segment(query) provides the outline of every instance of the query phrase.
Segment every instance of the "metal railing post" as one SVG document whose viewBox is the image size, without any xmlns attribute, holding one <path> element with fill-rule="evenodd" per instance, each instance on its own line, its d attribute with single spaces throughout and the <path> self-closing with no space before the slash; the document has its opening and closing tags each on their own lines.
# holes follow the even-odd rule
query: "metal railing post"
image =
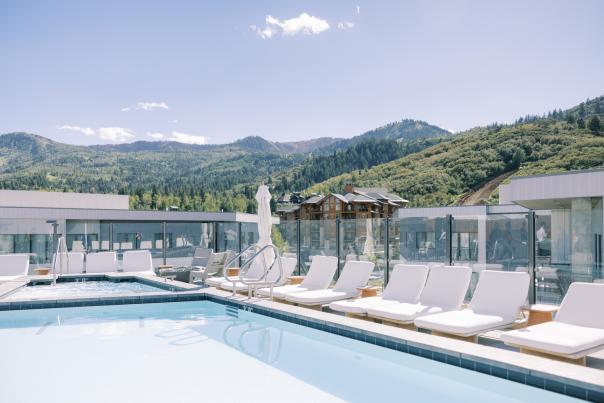
<svg viewBox="0 0 604 403">
<path fill-rule="evenodd" d="M 299 218 L 297 221 L 296 219 L 296 236 L 297 238 L 296 249 L 298 268 L 298 275 L 301 275 L 302 258 L 301 257 L 301 222 Z"/>
<path fill-rule="evenodd" d="M 453 266 L 452 245 L 452 234 L 453 218 L 451 214 L 447 214 L 445 218 L 446 244 L 446 262 L 449 266 Z"/>
<path fill-rule="evenodd" d="M 341 256 L 340 245 L 340 218 L 336 217 L 335 223 L 336 227 L 336 239 L 337 259 L 338 262 L 337 267 L 337 278 L 339 278 L 340 274 L 341 267 L 340 260 Z"/>
<path fill-rule="evenodd" d="M 163 265 L 167 265 L 167 255 L 166 251 L 167 237 L 167 222 L 163 221 L 165 222 L 162 222 L 162 235 L 163 239 L 162 244 L 162 255 Z"/>
<path fill-rule="evenodd" d="M 237 222 L 237 227 L 238 227 L 237 231 L 238 237 L 238 253 L 241 253 L 242 251 L 242 246 L 243 242 L 242 237 L 242 224 L 241 222 Z M 241 265 L 241 258 L 239 258 L 239 265 Z"/>
<path fill-rule="evenodd" d="M 218 222 L 213 222 L 213 248 L 215 252 L 219 252 L 218 243 Z"/>
<path fill-rule="evenodd" d="M 385 227 L 385 258 L 386 264 L 384 276 L 384 289 L 389 282 L 390 266 L 390 218 L 386 216 Z"/>
<path fill-rule="evenodd" d="M 113 251 L 113 232 L 114 228 L 112 227 L 115 225 L 111 222 L 109 225 L 109 251 Z"/>
<path fill-rule="evenodd" d="M 527 244 L 528 252 L 527 250 L 528 262 L 528 269 L 530 276 L 531 282 L 531 286 L 529 290 L 529 303 L 532 304 L 536 303 L 536 272 L 535 274 L 536 266 L 536 245 L 535 222 L 535 211 L 530 211 L 527 216 L 528 224 Z"/>
</svg>

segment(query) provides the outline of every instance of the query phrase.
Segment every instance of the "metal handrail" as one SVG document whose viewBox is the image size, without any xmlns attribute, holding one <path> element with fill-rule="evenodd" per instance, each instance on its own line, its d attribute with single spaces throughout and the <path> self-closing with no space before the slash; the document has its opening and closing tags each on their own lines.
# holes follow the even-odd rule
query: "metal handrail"
<svg viewBox="0 0 604 403">
<path fill-rule="evenodd" d="M 283 273 L 282 263 L 280 257 L 279 251 L 277 247 L 271 244 L 261 247 L 254 255 L 242 264 L 240 266 L 240 274 L 238 279 L 228 279 L 226 268 L 239 257 L 254 247 L 258 249 L 259 245 L 255 244 L 248 247 L 248 248 L 232 259 L 225 265 L 224 278 L 228 281 L 232 283 L 232 293 L 234 297 L 236 294 L 236 285 L 237 281 L 241 281 L 243 284 L 248 286 L 249 293 L 251 293 L 251 285 L 256 282 L 259 282 L 266 279 L 268 273 L 272 268 L 276 262 L 278 262 L 279 272 L 279 276 L 275 281 L 270 283 L 270 295 L 272 298 L 272 291 L 273 285 L 279 283 L 282 277 Z M 243 275 L 243 269 L 251 264 L 257 257 L 262 256 L 263 252 L 271 248 L 275 254 L 275 258 L 269 267 L 265 266 L 263 274 L 259 279 L 246 279 Z"/>
<path fill-rule="evenodd" d="M 228 277 L 227 273 L 227 269 L 232 263 L 236 261 L 249 251 L 250 249 L 255 248 L 259 248 L 259 244 L 253 244 L 247 247 L 247 248 L 236 255 L 224 264 L 223 275 L 223 276 L 226 281 L 231 281 Z"/>
<path fill-rule="evenodd" d="M 60 237 L 58 240 L 56 249 L 52 265 L 52 285 L 56 285 L 57 276 L 56 269 L 56 264 L 58 259 L 60 255 L 65 254 L 65 261 L 67 265 L 67 271 L 69 271 L 69 256 L 67 251 L 66 244 L 64 237 Z M 59 275 L 63 275 L 63 267 L 64 261 L 61 257 L 61 263 L 59 267 L 60 272 Z"/>
</svg>

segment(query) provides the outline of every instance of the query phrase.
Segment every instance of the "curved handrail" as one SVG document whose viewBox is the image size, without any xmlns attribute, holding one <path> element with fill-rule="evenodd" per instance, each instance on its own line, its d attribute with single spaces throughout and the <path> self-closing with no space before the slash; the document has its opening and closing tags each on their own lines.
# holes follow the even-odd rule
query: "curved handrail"
<svg viewBox="0 0 604 403">
<path fill-rule="evenodd" d="M 65 238 L 61 236 L 58 240 L 56 249 L 52 264 L 52 285 L 56 285 L 57 277 L 63 275 L 63 268 L 64 262 L 67 266 L 67 273 L 69 273 L 69 256 L 66 245 Z M 58 276 L 56 270 L 56 263 L 60 257 L 60 262 L 59 269 L 60 271 Z M 65 258 L 61 257 L 64 253 Z"/>
<path fill-rule="evenodd" d="M 279 251 L 277 247 L 271 244 L 262 247 L 258 250 L 246 261 L 240 265 L 240 274 L 238 279 L 229 279 L 227 275 L 227 270 L 224 270 L 224 279 L 232 283 L 232 293 L 234 297 L 236 294 L 236 285 L 237 281 L 241 281 L 245 286 L 246 284 L 249 288 L 252 283 L 266 280 L 268 273 L 277 261 L 278 263 L 279 275 L 273 283 L 276 284 L 280 282 L 283 274 L 282 262 L 281 261 Z M 263 252 L 269 249 L 269 248 L 273 250 L 275 257 L 270 265 L 264 267 L 263 275 L 257 279 L 246 279 L 244 275 L 244 268 L 249 266 L 258 257 L 263 255 Z M 252 248 L 259 248 L 258 244 L 250 245 L 250 246 L 233 258 L 225 265 L 225 269 L 238 258 Z M 271 297 L 272 295 L 272 284 L 271 285 Z"/>
<path fill-rule="evenodd" d="M 252 244 L 242 251 L 236 255 L 224 264 L 223 272 L 223 276 L 226 281 L 231 281 L 228 276 L 227 273 L 227 269 L 230 265 L 236 261 L 249 251 L 250 249 L 255 248 L 259 248 L 259 244 Z M 240 269 L 242 268 L 241 266 Z"/>
</svg>

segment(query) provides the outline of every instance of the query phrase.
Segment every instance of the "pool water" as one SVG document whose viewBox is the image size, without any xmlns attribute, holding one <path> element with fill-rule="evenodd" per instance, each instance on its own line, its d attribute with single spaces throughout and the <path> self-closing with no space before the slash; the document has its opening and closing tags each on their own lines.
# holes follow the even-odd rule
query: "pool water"
<svg viewBox="0 0 604 403">
<path fill-rule="evenodd" d="M 327 402 L 345 401 L 356 402 L 559 402 L 575 400 L 554 393 L 305 327 L 206 301 L 102 306 L 0 312 L 0 338 L 3 348 L 0 375 L 3 385 L 0 389 L 0 402 Z"/>
<path fill-rule="evenodd" d="M 53 285 L 36 285 L 23 287 L 5 297 L 4 300 L 10 300 L 26 298 L 35 299 L 39 299 L 69 297 L 108 296 L 129 293 L 142 293 L 164 291 L 162 289 L 138 282 L 134 281 L 123 281 L 119 282 L 103 281 L 80 281 L 76 282 L 64 282 Z"/>
</svg>

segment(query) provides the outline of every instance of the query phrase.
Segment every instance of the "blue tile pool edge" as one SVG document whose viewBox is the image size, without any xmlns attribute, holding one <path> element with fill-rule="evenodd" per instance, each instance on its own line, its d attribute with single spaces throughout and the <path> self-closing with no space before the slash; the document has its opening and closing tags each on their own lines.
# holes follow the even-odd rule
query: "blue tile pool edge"
<svg viewBox="0 0 604 403">
<path fill-rule="evenodd" d="M 284 312 L 277 309 L 262 307 L 240 301 L 214 295 L 206 295 L 205 299 L 214 302 L 296 324 L 320 330 L 394 350 L 410 354 L 497 377 L 580 399 L 593 402 L 604 403 L 604 388 L 599 386 L 571 379 L 565 379 L 543 372 L 530 370 L 520 367 L 515 367 L 495 361 L 442 349 L 427 345 L 359 329 L 349 326 L 334 323 L 330 323 L 317 319 Z"/>
<path fill-rule="evenodd" d="M 146 294 L 69 299 L 25 301 L 0 301 L 0 311 L 112 305 L 198 301 L 206 300 L 227 306 L 327 332 L 341 336 L 451 365 L 494 376 L 515 382 L 588 401 L 604 403 L 604 387 L 571 379 L 565 379 L 546 373 L 513 366 L 496 361 L 461 353 L 364 330 L 353 327 L 286 312 L 274 308 L 262 307 L 242 301 L 214 295 L 209 295 L 201 290 L 197 291 L 167 292 L 163 294 L 144 295 Z"/>
</svg>

